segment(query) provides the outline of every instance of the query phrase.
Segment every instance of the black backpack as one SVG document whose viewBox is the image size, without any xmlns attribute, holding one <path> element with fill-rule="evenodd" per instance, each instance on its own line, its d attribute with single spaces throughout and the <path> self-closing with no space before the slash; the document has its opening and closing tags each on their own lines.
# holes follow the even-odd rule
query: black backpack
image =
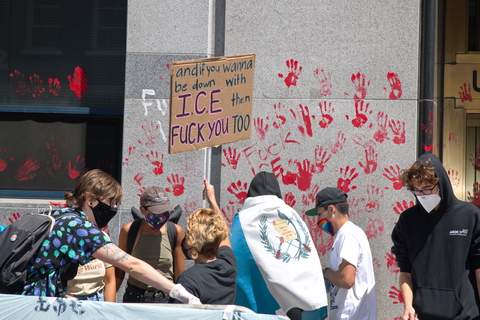
<svg viewBox="0 0 480 320">
<path fill-rule="evenodd" d="M 55 220 L 64 215 L 72 213 L 69 212 L 53 218 L 49 213 L 35 214 L 27 215 L 9 225 L 3 231 L 0 235 L 0 293 L 8 293 L 12 294 L 22 291 L 24 286 L 27 282 L 27 267 L 30 259 L 36 255 L 40 248 L 45 238 L 49 235 L 53 228 Z M 39 279 L 28 279 L 29 283 Z"/>
</svg>

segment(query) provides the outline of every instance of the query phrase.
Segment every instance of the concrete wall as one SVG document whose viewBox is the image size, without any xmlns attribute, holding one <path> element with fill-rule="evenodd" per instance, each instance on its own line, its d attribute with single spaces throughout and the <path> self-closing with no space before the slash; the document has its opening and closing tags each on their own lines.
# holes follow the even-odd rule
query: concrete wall
<svg viewBox="0 0 480 320">
<path fill-rule="evenodd" d="M 193 1 L 147 1 L 131 0 L 128 6 L 128 20 L 122 184 L 126 193 L 121 212 L 111 223 L 108 230 L 116 242 L 121 225 L 131 220 L 130 206 L 138 206 L 138 196 L 146 186 L 157 185 L 166 188 L 174 205 L 180 204 L 186 212 L 180 223 L 184 225 L 186 215 L 202 205 L 202 185 L 205 168 L 205 150 L 168 155 L 169 95 L 169 62 L 207 57 L 215 53 L 227 55 L 256 53 L 252 132 L 251 139 L 222 146 L 213 150 L 212 165 L 212 180 L 216 184 L 222 210 L 229 221 L 241 207 L 248 185 L 255 173 L 264 170 L 278 173 L 284 199 L 301 214 L 314 205 L 314 195 L 319 189 L 329 186 L 339 186 L 348 192 L 352 220 L 367 232 L 373 253 L 376 276 L 379 313 L 377 319 L 394 319 L 402 313 L 398 284 L 398 271 L 391 255 L 391 231 L 400 211 L 411 204 L 414 199 L 405 189 L 401 189 L 396 180 L 400 171 L 416 159 L 419 28 L 419 1 L 346 1 L 308 0 L 300 2 L 230 0 L 224 6 L 223 1 Z M 334 239 L 315 228 L 315 221 L 308 220 L 323 265 L 328 265 L 328 254 Z M 4 224 L 31 208 L 42 208 L 47 202 L 34 202 L 26 208 L 24 202 L 0 204 L 5 214 L 0 220 Z"/>
</svg>

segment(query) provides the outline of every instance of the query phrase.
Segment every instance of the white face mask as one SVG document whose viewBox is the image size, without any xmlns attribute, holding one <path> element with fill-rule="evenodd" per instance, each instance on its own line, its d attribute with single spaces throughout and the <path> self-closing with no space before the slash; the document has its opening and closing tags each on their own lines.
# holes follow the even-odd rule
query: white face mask
<svg viewBox="0 0 480 320">
<path fill-rule="evenodd" d="M 429 195 L 417 196 L 417 198 L 420 203 L 428 213 L 432 211 L 440 202 L 441 201 L 441 197 L 437 194 L 433 194 Z"/>
</svg>

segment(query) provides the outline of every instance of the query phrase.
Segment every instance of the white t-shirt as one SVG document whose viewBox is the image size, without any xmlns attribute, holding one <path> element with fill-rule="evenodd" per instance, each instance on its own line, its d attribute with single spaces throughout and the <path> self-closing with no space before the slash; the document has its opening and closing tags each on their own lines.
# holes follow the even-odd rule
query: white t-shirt
<svg viewBox="0 0 480 320">
<path fill-rule="evenodd" d="M 330 255 L 330 268 L 336 272 L 344 259 L 356 267 L 355 284 L 349 289 L 341 288 L 334 286 L 330 293 L 330 312 L 329 319 L 370 320 L 376 320 L 377 308 L 374 273 L 371 252 L 368 240 L 363 230 L 348 220 L 340 229 L 336 235 L 332 251 Z"/>
</svg>

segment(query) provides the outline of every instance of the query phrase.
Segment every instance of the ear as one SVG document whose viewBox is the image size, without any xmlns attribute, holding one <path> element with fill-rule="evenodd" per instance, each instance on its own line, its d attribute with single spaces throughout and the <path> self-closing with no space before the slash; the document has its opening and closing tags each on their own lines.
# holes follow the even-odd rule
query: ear
<svg viewBox="0 0 480 320">
<path fill-rule="evenodd" d="M 88 193 L 86 193 L 85 198 L 85 203 L 89 206 L 93 206 L 94 202 L 98 201 L 97 200 L 94 196 Z"/>
</svg>

